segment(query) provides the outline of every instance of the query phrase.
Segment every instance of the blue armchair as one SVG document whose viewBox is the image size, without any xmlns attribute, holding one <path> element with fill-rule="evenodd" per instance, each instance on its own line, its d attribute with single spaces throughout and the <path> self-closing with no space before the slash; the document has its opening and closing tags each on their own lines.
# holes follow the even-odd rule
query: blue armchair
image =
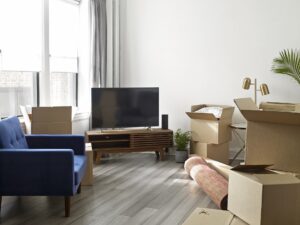
<svg viewBox="0 0 300 225">
<path fill-rule="evenodd" d="M 13 117 L 0 121 L 0 213 L 1 207 L 2 196 L 65 196 L 65 217 L 70 216 L 71 197 L 76 193 L 80 193 L 81 187 L 80 183 L 85 173 L 86 166 L 85 145 L 83 136 L 77 135 L 24 135 L 17 117 Z"/>
</svg>

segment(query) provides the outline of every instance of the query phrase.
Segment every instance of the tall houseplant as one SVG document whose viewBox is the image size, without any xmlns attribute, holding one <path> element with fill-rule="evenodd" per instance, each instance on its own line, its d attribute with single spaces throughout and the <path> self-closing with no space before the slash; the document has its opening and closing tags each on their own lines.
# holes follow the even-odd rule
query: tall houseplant
<svg viewBox="0 0 300 225">
<path fill-rule="evenodd" d="M 189 131 L 184 132 L 180 129 L 178 129 L 175 133 L 174 140 L 177 148 L 175 154 L 175 161 L 178 162 L 182 163 L 183 162 L 188 158 L 188 154 L 187 147 L 191 139 L 191 132 Z"/>
<path fill-rule="evenodd" d="M 300 50 L 286 49 L 280 52 L 280 57 L 274 59 L 273 61 L 272 70 L 274 73 L 287 75 L 292 77 L 293 78 L 300 84 Z"/>
</svg>

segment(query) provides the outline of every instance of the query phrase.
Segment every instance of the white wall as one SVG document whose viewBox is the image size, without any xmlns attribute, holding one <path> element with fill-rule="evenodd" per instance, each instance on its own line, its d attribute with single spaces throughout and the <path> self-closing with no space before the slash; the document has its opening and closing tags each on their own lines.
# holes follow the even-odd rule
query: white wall
<svg viewBox="0 0 300 225">
<path fill-rule="evenodd" d="M 268 101 L 300 102 L 300 86 L 291 78 L 274 74 L 270 71 L 272 60 L 283 48 L 298 48 L 300 40 L 300 0 L 228 0 L 224 1 L 216 0 L 121 0 L 121 80 L 122 86 L 160 86 L 160 114 L 169 114 L 169 126 L 173 129 L 182 128 L 189 129 L 189 120 L 185 113 L 192 104 L 206 103 L 233 104 L 233 99 L 238 97 L 253 96 L 253 92 L 241 89 L 242 79 L 246 76 L 258 79 L 258 83 L 268 83 L 271 95 L 264 97 L 259 96 L 258 100 Z M 236 113 L 235 120 L 241 120 L 240 116 Z"/>
</svg>

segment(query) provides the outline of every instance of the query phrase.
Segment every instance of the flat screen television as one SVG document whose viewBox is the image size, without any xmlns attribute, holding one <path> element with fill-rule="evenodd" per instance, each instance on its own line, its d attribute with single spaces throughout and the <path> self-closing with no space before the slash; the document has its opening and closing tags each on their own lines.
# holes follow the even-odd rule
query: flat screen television
<svg viewBox="0 0 300 225">
<path fill-rule="evenodd" d="M 155 87 L 147 88 L 92 88 L 92 128 L 114 128 L 137 127 L 144 127 L 159 126 L 159 88 Z"/>
</svg>

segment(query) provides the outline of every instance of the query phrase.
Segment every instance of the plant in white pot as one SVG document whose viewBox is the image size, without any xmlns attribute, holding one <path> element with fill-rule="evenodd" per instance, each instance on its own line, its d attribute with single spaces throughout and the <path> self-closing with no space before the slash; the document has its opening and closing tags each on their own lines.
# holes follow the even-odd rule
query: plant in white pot
<svg viewBox="0 0 300 225">
<path fill-rule="evenodd" d="M 183 163 L 188 157 L 188 150 L 187 148 L 189 143 L 191 139 L 191 132 L 189 131 L 184 132 L 180 129 L 179 129 L 175 132 L 174 141 L 175 139 L 176 148 L 177 146 L 175 153 L 175 161 L 179 163 Z"/>
</svg>

